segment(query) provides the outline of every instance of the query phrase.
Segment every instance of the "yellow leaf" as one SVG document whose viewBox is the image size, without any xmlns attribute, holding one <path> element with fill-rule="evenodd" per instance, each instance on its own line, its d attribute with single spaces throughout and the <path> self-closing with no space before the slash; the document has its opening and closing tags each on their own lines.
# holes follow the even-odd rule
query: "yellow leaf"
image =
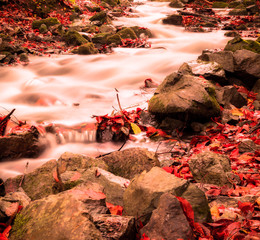
<svg viewBox="0 0 260 240">
<path fill-rule="evenodd" d="M 231 110 L 232 115 L 237 116 L 243 116 L 244 115 L 243 112 L 236 108 L 235 108 Z"/>
<path fill-rule="evenodd" d="M 215 204 L 215 206 L 211 207 L 210 210 L 212 217 L 216 218 L 216 219 L 220 217 L 220 213 L 218 208 Z"/>
<path fill-rule="evenodd" d="M 141 133 L 141 129 L 136 125 L 137 124 L 131 123 L 131 127 L 134 133 L 135 134 L 137 134 Z"/>
</svg>

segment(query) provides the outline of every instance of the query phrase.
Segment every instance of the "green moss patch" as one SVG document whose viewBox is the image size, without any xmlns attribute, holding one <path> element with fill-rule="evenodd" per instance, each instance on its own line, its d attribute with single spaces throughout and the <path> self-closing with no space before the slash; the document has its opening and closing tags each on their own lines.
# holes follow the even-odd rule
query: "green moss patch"
<svg viewBox="0 0 260 240">
<path fill-rule="evenodd" d="M 32 26 L 33 29 L 38 29 L 40 28 L 42 24 L 44 24 L 48 27 L 53 26 L 57 24 L 60 24 L 59 20 L 56 18 L 45 18 L 47 19 L 37 20 L 33 21 Z"/>
</svg>

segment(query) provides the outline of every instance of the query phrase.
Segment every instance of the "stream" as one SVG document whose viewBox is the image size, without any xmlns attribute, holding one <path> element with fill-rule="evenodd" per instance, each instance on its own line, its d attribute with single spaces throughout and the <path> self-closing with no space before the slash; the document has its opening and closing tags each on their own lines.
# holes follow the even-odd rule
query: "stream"
<svg viewBox="0 0 260 240">
<path fill-rule="evenodd" d="M 204 33 L 192 33 L 184 30 L 184 28 L 171 25 L 163 25 L 162 20 L 166 15 L 174 13 L 178 10 L 168 7 L 169 2 L 151 2 L 143 1 L 143 3 L 132 7 L 132 16 L 119 18 L 113 22 L 114 25 L 137 26 L 149 28 L 155 36 L 149 40 L 152 48 L 140 48 L 136 49 L 126 48 L 116 48 L 113 53 L 109 54 L 88 55 L 84 56 L 76 55 L 62 55 L 47 57 L 30 57 L 31 63 L 26 66 L 0 67 L 0 86 L 1 90 L 0 99 L 0 112 L 5 115 L 8 110 L 16 109 L 14 116 L 20 120 L 27 120 L 35 122 L 50 122 L 69 126 L 79 124 L 83 122 L 94 122 L 93 115 L 102 115 L 109 114 L 115 109 L 119 110 L 115 88 L 119 93 L 120 101 L 122 108 L 133 107 L 146 108 L 152 92 L 143 91 L 144 80 L 150 78 L 159 84 L 167 75 L 177 70 L 183 62 L 196 59 L 203 49 L 212 49 L 223 48 L 229 39 L 225 37 L 223 31 L 216 31 Z M 72 142 L 57 145 L 54 138 L 50 136 L 51 147 L 47 150 L 37 159 L 21 159 L 13 161 L 0 163 L 0 178 L 4 179 L 24 172 L 26 162 L 29 161 L 28 172 L 51 159 L 58 159 L 61 154 L 67 151 L 95 156 L 118 149 L 120 145 L 109 143 L 97 143 L 93 140 L 93 136 L 87 136 L 84 140 L 77 138 Z M 136 146 L 149 148 L 154 151 L 157 147 L 150 143 L 138 143 L 129 141 L 124 148 Z M 39 99 L 44 102 L 44 106 L 39 105 Z"/>
</svg>

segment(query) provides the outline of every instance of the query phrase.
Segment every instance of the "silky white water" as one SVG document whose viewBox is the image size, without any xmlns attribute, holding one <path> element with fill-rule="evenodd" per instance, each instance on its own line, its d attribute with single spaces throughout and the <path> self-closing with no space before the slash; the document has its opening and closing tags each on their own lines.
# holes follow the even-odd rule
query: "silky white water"
<svg viewBox="0 0 260 240">
<path fill-rule="evenodd" d="M 0 113 L 6 114 L 6 109 L 11 110 L 15 108 L 15 115 L 19 120 L 52 122 L 68 125 L 94 121 L 92 115 L 110 114 L 114 109 L 118 109 L 115 88 L 119 91 L 120 102 L 123 108 L 134 106 L 146 107 L 151 94 L 147 94 L 142 88 L 145 79 L 150 78 L 159 84 L 169 74 L 177 70 L 183 62 L 196 59 L 203 49 L 223 48 L 228 40 L 221 30 L 207 33 L 193 33 L 185 31 L 184 28 L 171 25 L 163 25 L 162 20 L 166 15 L 174 13 L 176 9 L 169 8 L 167 2 L 143 2 L 144 4 L 133 7 L 132 17 L 121 17 L 114 21 L 113 25 L 135 26 L 148 27 L 155 37 L 150 39 L 151 48 L 130 49 L 126 48 L 116 48 L 113 53 L 83 56 L 75 55 L 63 55 L 47 57 L 30 57 L 31 62 L 28 66 L 0 67 Z M 109 143 L 105 144 L 91 143 L 84 144 L 79 142 L 57 145 L 52 141 L 52 146 L 38 159 L 29 160 L 29 171 L 48 160 L 58 158 L 63 152 L 67 151 L 95 156 L 105 152 L 116 150 L 120 146 Z M 0 177 L 5 178 L 24 172 L 24 167 L 28 159 L 21 159 L 14 161 L 0 163 Z M 39 98 L 44 99 L 46 106 L 39 106 L 38 102 Z M 135 143 L 129 143 L 126 147 L 135 146 Z"/>
</svg>

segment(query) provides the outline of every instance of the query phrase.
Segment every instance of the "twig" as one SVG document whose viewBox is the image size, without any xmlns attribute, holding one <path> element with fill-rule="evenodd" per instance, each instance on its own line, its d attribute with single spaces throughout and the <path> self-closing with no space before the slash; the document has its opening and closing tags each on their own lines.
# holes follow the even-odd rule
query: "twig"
<svg viewBox="0 0 260 240">
<path fill-rule="evenodd" d="M 19 187 L 21 187 L 26 173 L 28 168 L 29 162 L 27 162 L 25 168 L 22 178 L 19 184 Z"/>
<path fill-rule="evenodd" d="M 123 148 L 127 141 L 126 139 L 124 142 L 118 150 L 114 151 L 108 153 L 102 154 L 96 157 L 97 158 L 103 157 L 108 155 L 114 152 L 119 151 Z"/>
</svg>

